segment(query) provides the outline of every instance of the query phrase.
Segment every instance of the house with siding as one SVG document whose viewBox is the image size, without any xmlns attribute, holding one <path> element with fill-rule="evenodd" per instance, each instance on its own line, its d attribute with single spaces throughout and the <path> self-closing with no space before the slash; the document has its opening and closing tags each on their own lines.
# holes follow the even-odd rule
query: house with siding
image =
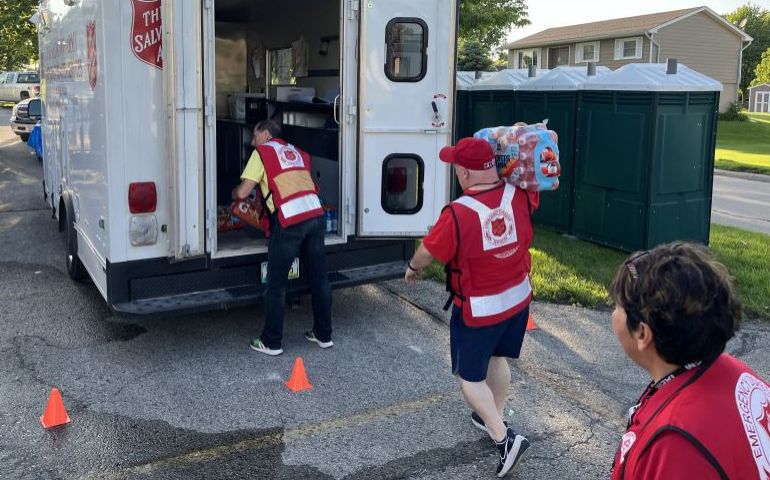
<svg viewBox="0 0 770 480">
<path fill-rule="evenodd" d="M 737 100 L 741 74 L 742 51 L 753 41 L 751 37 L 706 6 L 548 29 L 508 44 L 508 68 L 525 68 L 532 64 L 540 68 L 550 69 L 561 65 L 578 66 L 593 62 L 614 69 L 629 63 L 661 63 L 672 57 L 693 69 L 722 82 L 724 89 L 720 98 L 720 111 L 724 111 L 730 103 Z"/>
</svg>

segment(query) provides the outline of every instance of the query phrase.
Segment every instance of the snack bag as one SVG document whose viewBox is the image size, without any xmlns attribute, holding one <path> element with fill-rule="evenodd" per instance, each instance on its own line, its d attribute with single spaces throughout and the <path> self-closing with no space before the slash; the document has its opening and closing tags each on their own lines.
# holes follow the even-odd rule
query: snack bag
<svg viewBox="0 0 770 480">
<path fill-rule="evenodd" d="M 224 232 L 241 229 L 245 227 L 245 224 L 237 217 L 232 214 L 227 207 L 219 206 L 217 210 L 217 232 Z"/>
<path fill-rule="evenodd" d="M 243 199 L 235 200 L 229 210 L 244 223 L 265 231 L 265 236 L 269 238 L 269 219 L 263 203 L 262 195 L 254 189 L 250 195 Z"/>
<path fill-rule="evenodd" d="M 531 191 L 545 191 L 557 189 L 559 184 L 558 176 L 561 170 L 559 162 L 558 137 L 556 132 L 547 129 L 547 120 L 533 125 L 518 123 L 510 127 L 504 126 L 482 129 L 475 133 L 474 137 L 487 140 L 495 152 L 499 177 L 523 189 Z"/>
</svg>

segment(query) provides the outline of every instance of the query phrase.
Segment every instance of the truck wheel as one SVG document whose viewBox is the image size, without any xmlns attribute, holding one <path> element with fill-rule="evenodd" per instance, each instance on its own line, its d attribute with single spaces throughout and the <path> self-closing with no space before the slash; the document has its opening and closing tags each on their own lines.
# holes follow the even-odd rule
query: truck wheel
<svg viewBox="0 0 770 480">
<path fill-rule="evenodd" d="M 29 138 L 30 134 L 26 133 L 22 133 L 24 134 L 19 134 L 20 139 L 24 142 L 27 142 Z"/>
<path fill-rule="evenodd" d="M 86 279 L 88 275 L 82 263 L 79 259 L 77 252 L 77 233 L 74 227 L 74 215 L 71 211 L 65 210 L 65 260 L 68 275 L 74 280 L 80 281 Z"/>
</svg>

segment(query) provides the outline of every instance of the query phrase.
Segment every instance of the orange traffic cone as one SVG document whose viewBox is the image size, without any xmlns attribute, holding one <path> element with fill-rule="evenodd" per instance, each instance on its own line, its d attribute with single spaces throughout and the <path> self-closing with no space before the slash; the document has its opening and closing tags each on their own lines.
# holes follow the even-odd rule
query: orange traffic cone
<svg viewBox="0 0 770 480">
<path fill-rule="evenodd" d="M 303 361 L 301 357 L 297 357 L 289 380 L 285 383 L 290 390 L 295 393 L 304 390 L 311 389 L 312 387 L 308 380 Z"/>
<path fill-rule="evenodd" d="M 531 314 L 529 314 L 526 329 L 528 331 L 539 329 L 535 323 Z"/>
<path fill-rule="evenodd" d="M 70 419 L 64 406 L 61 394 L 58 388 L 53 388 L 49 396 L 48 402 L 44 414 L 39 418 L 44 428 L 48 429 L 57 426 L 66 424 L 70 422 Z"/>
</svg>

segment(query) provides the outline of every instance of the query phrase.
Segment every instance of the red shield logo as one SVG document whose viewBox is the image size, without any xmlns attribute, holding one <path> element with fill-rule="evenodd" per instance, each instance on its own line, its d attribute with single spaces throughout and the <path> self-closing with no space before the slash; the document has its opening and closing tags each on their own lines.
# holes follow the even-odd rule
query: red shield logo
<svg viewBox="0 0 770 480">
<path fill-rule="evenodd" d="M 506 223 L 504 218 L 498 218 L 491 221 L 492 230 L 493 236 L 499 237 L 506 233 L 507 229 Z"/>
<path fill-rule="evenodd" d="M 285 156 L 287 160 L 292 161 L 296 160 L 296 156 L 293 151 L 287 149 L 285 152 Z"/>
<path fill-rule="evenodd" d="M 133 9 L 133 17 L 131 33 L 131 48 L 138 59 L 148 64 L 163 69 L 162 43 L 161 0 L 131 0 Z"/>
<path fill-rule="evenodd" d="M 90 21 L 86 26 L 87 52 L 88 65 L 89 83 L 92 91 L 96 88 L 98 70 L 97 65 L 96 38 L 96 28 L 95 21 Z"/>
</svg>

